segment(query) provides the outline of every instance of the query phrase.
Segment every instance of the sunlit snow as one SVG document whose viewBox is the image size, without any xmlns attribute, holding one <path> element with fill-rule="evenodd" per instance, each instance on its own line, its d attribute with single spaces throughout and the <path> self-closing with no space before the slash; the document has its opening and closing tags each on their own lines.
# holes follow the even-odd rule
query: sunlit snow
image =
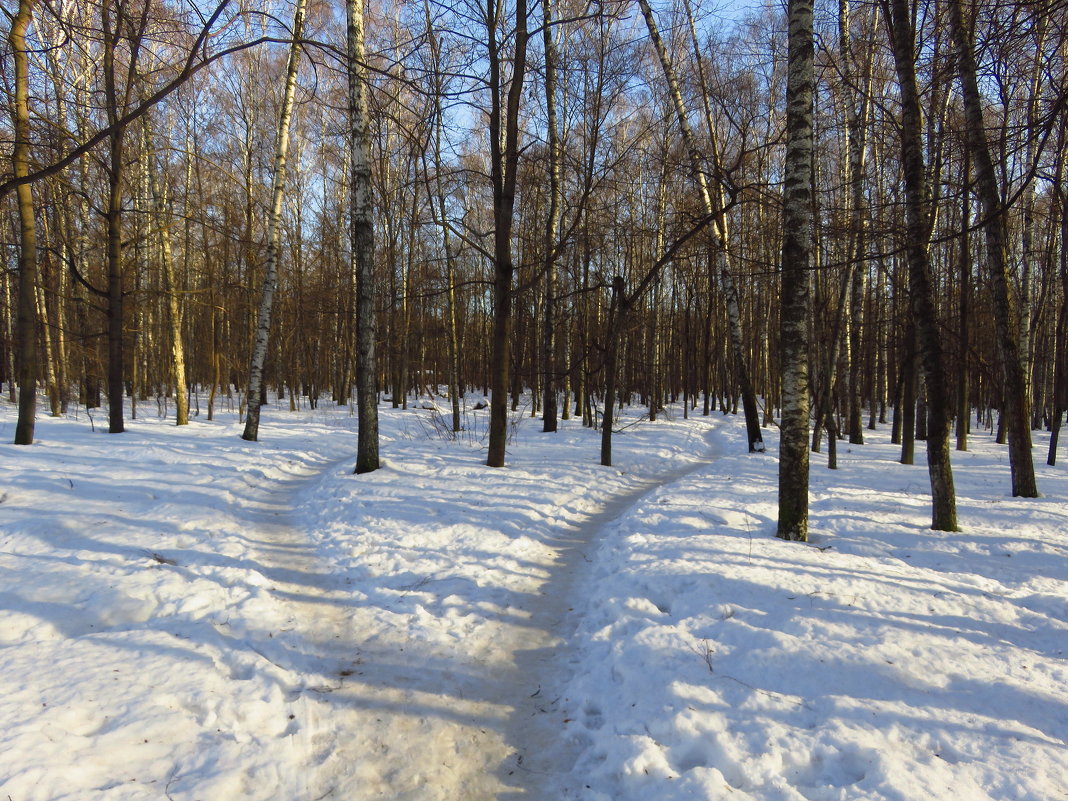
<svg viewBox="0 0 1068 801">
<path fill-rule="evenodd" d="M 1044 466 L 1047 435 L 1035 431 L 1040 500 L 1010 498 L 1007 452 L 984 431 L 973 432 L 971 452 L 953 454 L 962 532 L 932 533 L 921 442 L 916 466 L 901 466 L 884 426 L 863 446 L 840 444 L 837 472 L 813 454 L 811 544 L 776 540 L 776 431 L 765 429 L 769 453 L 748 455 L 741 419 L 719 414 L 641 422 L 616 435 L 612 469 L 598 465 L 598 434 L 571 420 L 551 435 L 520 409 L 506 469 L 485 468 L 485 411 L 466 413 L 468 431 L 456 442 L 443 437 L 431 409 L 381 410 L 383 470 L 354 477 L 355 420 L 345 407 L 288 412 L 288 400 L 265 408 L 260 443 L 244 443 L 235 411 L 179 429 L 156 415 L 129 421 L 125 435 L 102 434 L 82 409 L 63 418 L 39 417 L 34 447 L 13 447 L 15 409 L 4 400 L 0 415 L 0 800 L 22 801 L 170 799 L 174 801 L 440 800 L 733 801 L 1051 801 L 1068 796 L 1068 468 Z"/>
</svg>

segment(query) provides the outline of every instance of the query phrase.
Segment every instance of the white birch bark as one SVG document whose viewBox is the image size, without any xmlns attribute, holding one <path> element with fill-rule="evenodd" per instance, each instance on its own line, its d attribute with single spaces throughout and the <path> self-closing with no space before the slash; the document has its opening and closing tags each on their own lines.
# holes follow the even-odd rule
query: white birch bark
<svg viewBox="0 0 1068 801">
<path fill-rule="evenodd" d="M 808 541 L 809 427 L 809 337 L 810 275 L 813 235 L 813 148 L 814 60 L 812 0 L 789 0 L 788 13 L 787 138 L 784 180 L 784 235 L 782 255 L 780 326 L 782 389 L 782 410 L 779 469 L 779 499 L 777 536 L 787 540 Z"/>
<path fill-rule="evenodd" d="M 281 232 L 281 216 L 286 184 L 287 157 L 290 134 L 290 123 L 298 69 L 306 1 L 297 0 L 293 26 L 293 38 L 287 64 L 286 80 L 278 122 L 272 185 L 272 200 L 269 212 L 266 264 L 252 352 L 246 401 L 247 405 L 245 425 L 242 438 L 249 441 L 257 441 L 261 407 L 261 392 L 277 279 Z"/>
<path fill-rule="evenodd" d="M 370 160 L 370 128 L 365 60 L 364 0 L 346 0 L 347 28 L 349 132 L 350 182 L 351 255 L 356 282 L 356 396 L 358 420 L 356 474 L 370 472 L 379 468 L 379 444 L 376 375 L 374 306 L 372 290 L 374 249 Z"/>
</svg>

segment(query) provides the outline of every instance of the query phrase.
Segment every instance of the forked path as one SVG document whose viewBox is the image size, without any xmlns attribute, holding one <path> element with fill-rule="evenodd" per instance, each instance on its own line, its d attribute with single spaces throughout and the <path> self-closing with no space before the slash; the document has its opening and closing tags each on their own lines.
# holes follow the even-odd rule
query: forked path
<svg viewBox="0 0 1068 801">
<path fill-rule="evenodd" d="M 458 638 L 447 648 L 413 639 L 411 627 L 389 630 L 388 615 L 322 561 L 293 517 L 294 499 L 312 488 L 320 473 L 311 472 L 277 484 L 252 509 L 262 544 L 259 555 L 276 596 L 287 606 L 288 630 L 277 635 L 263 657 L 289 665 L 298 675 L 293 701 L 293 775 L 285 779 L 290 799 L 387 799 L 391 801 L 510 801 L 548 798 L 575 762 L 554 711 L 555 690 L 568 674 L 568 642 L 577 622 L 571 610 L 580 594 L 579 583 L 600 537 L 647 496 L 707 465 L 714 454 L 706 441 L 703 458 L 633 479 L 629 487 L 579 518 L 558 521 L 551 531 L 541 533 L 543 557 L 509 595 L 508 607 L 487 612 L 477 639 Z"/>
</svg>

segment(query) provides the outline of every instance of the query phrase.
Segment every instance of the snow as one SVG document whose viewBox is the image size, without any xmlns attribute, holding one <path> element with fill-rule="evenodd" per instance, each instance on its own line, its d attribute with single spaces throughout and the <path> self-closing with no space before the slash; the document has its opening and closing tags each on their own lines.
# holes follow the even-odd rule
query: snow
<svg viewBox="0 0 1068 801">
<path fill-rule="evenodd" d="M 925 465 L 901 466 L 886 431 L 866 432 L 869 444 L 840 447 L 838 472 L 813 455 L 811 545 L 776 540 L 776 433 L 765 429 L 769 454 L 748 455 L 740 419 L 719 415 L 640 422 L 614 438 L 615 468 L 598 466 L 598 435 L 570 420 L 554 435 L 518 411 L 506 469 L 485 468 L 485 411 L 467 411 L 468 433 L 451 441 L 431 409 L 381 410 L 383 470 L 354 477 L 355 422 L 345 407 L 288 412 L 286 401 L 264 408 L 260 443 L 243 442 L 234 413 L 178 429 L 168 419 L 131 419 L 123 436 L 94 431 L 85 413 L 39 419 L 34 447 L 0 446 L 0 749 L 0 798 L 13 801 L 114 800 L 504 799 L 815 801 L 1034 800 L 1068 799 L 1068 472 L 1043 465 L 1046 437 L 1036 431 L 1037 500 L 1010 498 L 1006 449 L 976 431 L 970 453 L 953 453 L 962 533 L 931 532 Z M 16 411 L 0 403 L 0 440 L 11 442 Z"/>
</svg>

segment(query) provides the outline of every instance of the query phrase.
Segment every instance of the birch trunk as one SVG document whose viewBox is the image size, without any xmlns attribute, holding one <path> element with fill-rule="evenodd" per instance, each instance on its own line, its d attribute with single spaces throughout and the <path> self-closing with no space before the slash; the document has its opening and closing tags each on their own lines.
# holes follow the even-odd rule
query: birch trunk
<svg viewBox="0 0 1068 801">
<path fill-rule="evenodd" d="M 305 0 L 297 0 L 293 25 L 293 36 L 287 64 L 286 80 L 278 122 L 272 185 L 272 203 L 269 211 L 266 261 L 254 342 L 252 352 L 246 401 L 247 406 L 243 439 L 257 442 L 261 408 L 263 380 L 274 300 L 278 279 L 278 266 L 281 235 L 281 212 L 285 193 L 290 122 L 301 48 L 300 41 L 302 34 L 305 10 Z"/>
<path fill-rule="evenodd" d="M 374 253 L 370 159 L 370 127 L 365 60 L 364 0 L 346 0 L 349 120 L 351 253 L 356 284 L 356 400 L 358 420 L 357 453 L 354 472 L 360 474 L 374 471 L 380 467 L 376 373 L 374 299 L 372 288 Z"/>
<path fill-rule="evenodd" d="M 809 341 L 810 271 L 813 237 L 813 130 L 814 80 L 813 7 L 812 0 L 788 0 L 787 144 L 784 171 L 784 236 L 782 254 L 780 327 L 782 391 L 777 537 L 803 542 L 808 540 L 809 430 Z"/>
<path fill-rule="evenodd" d="M 52 342 L 50 317 L 43 288 L 37 287 L 37 317 L 42 323 L 42 342 L 44 353 L 41 362 L 44 367 L 46 393 L 49 399 L 50 417 L 60 417 L 60 401 L 56 367 L 56 357 Z M 48 241 L 48 235 L 45 231 L 45 241 Z"/>
<path fill-rule="evenodd" d="M 1020 318 L 1019 322 L 1020 352 L 1023 364 L 1025 395 L 1030 402 L 1033 398 L 1035 357 L 1032 330 L 1033 321 L 1034 267 L 1038 259 L 1034 243 L 1036 236 L 1035 205 L 1037 200 L 1036 181 L 1032 181 L 1022 197 L 1023 215 L 1021 238 L 1022 261 L 1020 275 Z M 1029 169 L 1036 165 L 1038 132 L 1039 128 L 1039 101 L 1042 79 L 1042 56 L 1047 27 L 1045 17 L 1040 17 L 1036 34 L 1035 54 L 1029 84 L 1028 101 L 1026 115 L 1028 135 L 1025 153 L 1025 168 Z"/>
<path fill-rule="evenodd" d="M 181 313 L 175 279 L 170 232 L 170 218 L 167 210 L 166 187 L 161 185 L 158 165 L 152 149 L 154 143 L 150 115 L 145 115 L 146 138 L 149 144 L 148 163 L 148 176 L 158 230 L 163 286 L 166 302 L 167 321 L 171 336 L 176 408 L 176 426 L 187 425 L 189 413 L 186 380 L 185 352 L 181 332 L 182 326 Z"/>
<path fill-rule="evenodd" d="M 737 287 L 731 275 L 727 247 L 727 224 L 721 187 L 717 182 L 710 188 L 701 164 L 701 160 L 676 75 L 647 0 L 638 0 L 653 45 L 662 68 L 688 155 L 691 171 L 698 188 L 705 214 L 714 220 L 719 275 L 727 306 L 729 329 L 735 364 L 736 378 L 742 392 L 747 429 L 749 452 L 760 452 L 764 450 L 755 395 L 749 378 Z M 713 156 L 718 163 L 716 134 L 710 114 L 705 113 L 713 143 Z"/>
</svg>

